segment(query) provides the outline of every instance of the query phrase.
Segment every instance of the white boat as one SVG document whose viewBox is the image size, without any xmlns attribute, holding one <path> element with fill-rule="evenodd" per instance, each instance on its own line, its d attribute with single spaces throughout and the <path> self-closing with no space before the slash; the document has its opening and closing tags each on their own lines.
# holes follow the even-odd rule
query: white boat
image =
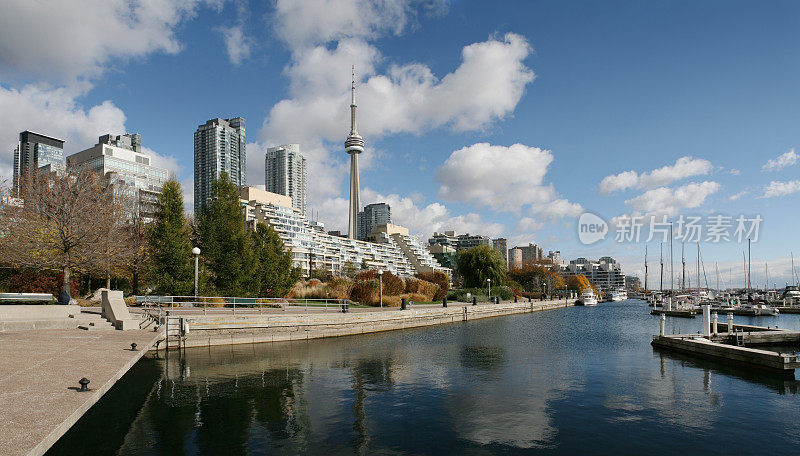
<svg viewBox="0 0 800 456">
<path fill-rule="evenodd" d="M 584 306 L 596 306 L 598 303 L 596 296 L 591 288 L 587 288 L 587 289 L 583 291 L 579 299 L 580 303 Z"/>
<path fill-rule="evenodd" d="M 628 298 L 627 291 L 624 289 L 619 289 L 615 290 L 612 290 L 610 294 L 610 301 L 614 302 L 618 302 L 627 300 Z"/>
</svg>

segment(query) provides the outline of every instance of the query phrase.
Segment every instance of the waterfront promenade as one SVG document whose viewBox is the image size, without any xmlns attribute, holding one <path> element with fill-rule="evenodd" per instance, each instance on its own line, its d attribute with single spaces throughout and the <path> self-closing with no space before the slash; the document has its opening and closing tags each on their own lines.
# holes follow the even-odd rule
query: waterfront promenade
<svg viewBox="0 0 800 456">
<path fill-rule="evenodd" d="M 152 329 L 130 331 L 62 329 L 0 332 L 0 344 L 3 348 L 3 355 L 0 359 L 0 456 L 42 455 L 149 350 L 164 337 L 163 329 L 155 333 Z M 170 313 L 175 317 L 183 317 L 188 324 L 188 331 L 183 338 L 183 345 L 188 347 L 301 340 L 361 334 L 466 321 L 483 318 L 561 308 L 571 306 L 572 302 L 560 300 L 474 305 L 451 303 L 446 309 L 440 304 L 416 305 L 406 311 L 395 308 L 360 308 L 344 313 L 329 309 L 302 309 L 291 307 L 287 309 L 237 310 L 236 314 L 226 309 L 209 309 L 205 316 L 201 309 L 176 309 Z M 90 379 L 89 392 L 79 392 L 79 381 L 83 377 Z M 131 343 L 136 343 L 138 351 L 131 351 Z"/>
<path fill-rule="evenodd" d="M 41 455 L 54 443 L 142 357 L 162 334 L 147 330 L 117 331 L 85 331 L 77 329 L 0 332 L 0 345 L 4 353 L 0 357 L 0 456 Z M 88 392 L 78 392 L 79 381 L 83 376 L 90 380 Z M 131 351 L 131 343 L 137 343 L 138 351 Z"/>
</svg>

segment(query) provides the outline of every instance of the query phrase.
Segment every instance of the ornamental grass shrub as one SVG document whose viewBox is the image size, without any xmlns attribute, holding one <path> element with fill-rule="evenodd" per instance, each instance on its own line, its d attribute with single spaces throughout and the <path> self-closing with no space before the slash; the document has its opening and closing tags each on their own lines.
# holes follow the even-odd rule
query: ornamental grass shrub
<svg viewBox="0 0 800 456">
<path fill-rule="evenodd" d="M 378 281 L 373 279 L 371 280 L 366 280 L 356 281 L 350 292 L 350 299 L 364 305 L 377 305 L 379 301 Z"/>
<path fill-rule="evenodd" d="M 449 290 L 450 282 L 448 275 L 440 271 L 432 271 L 430 272 L 418 273 L 415 277 L 425 281 L 433 283 L 439 286 L 439 288 L 433 298 L 433 300 L 438 301 L 444 298 Z"/>
</svg>

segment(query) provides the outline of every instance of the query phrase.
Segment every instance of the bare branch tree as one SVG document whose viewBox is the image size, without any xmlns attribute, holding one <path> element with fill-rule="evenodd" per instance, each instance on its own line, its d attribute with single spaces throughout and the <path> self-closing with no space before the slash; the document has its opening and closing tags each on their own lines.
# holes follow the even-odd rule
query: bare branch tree
<svg viewBox="0 0 800 456">
<path fill-rule="evenodd" d="M 123 211 L 119 210 L 119 203 L 115 200 L 113 187 L 104 185 L 103 177 L 84 169 L 64 176 L 53 173 L 31 173 L 21 186 L 22 205 L 4 204 L 1 211 L 3 226 L 0 236 L 0 256 L 13 266 L 57 270 L 63 272 L 63 289 L 70 294 L 70 272 L 97 269 L 98 259 L 107 258 L 112 248 L 109 236 L 114 234 Z"/>
</svg>

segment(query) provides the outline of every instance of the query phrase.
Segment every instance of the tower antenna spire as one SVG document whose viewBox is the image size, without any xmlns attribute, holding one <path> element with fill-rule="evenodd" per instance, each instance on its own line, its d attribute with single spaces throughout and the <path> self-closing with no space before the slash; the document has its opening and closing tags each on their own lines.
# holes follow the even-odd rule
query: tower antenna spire
<svg viewBox="0 0 800 456">
<path fill-rule="evenodd" d="M 351 70 L 351 106 L 355 106 L 355 86 L 354 69 L 354 65 L 352 65 Z"/>
</svg>

